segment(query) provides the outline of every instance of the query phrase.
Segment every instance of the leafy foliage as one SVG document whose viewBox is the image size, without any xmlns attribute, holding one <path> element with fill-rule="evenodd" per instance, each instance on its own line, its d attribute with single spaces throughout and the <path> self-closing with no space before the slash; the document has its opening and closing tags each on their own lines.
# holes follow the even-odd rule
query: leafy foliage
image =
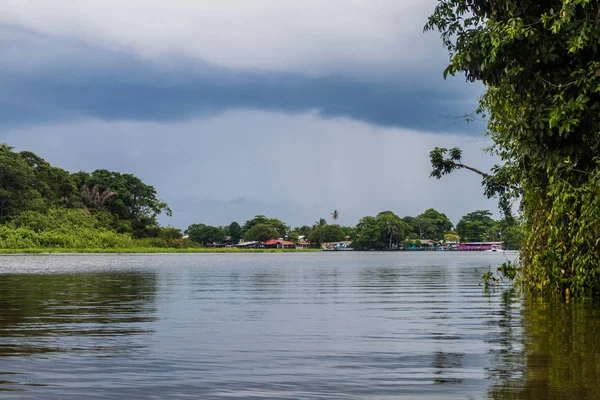
<svg viewBox="0 0 600 400">
<path fill-rule="evenodd" d="M 247 234 L 254 226 L 259 224 L 268 226 L 277 231 L 277 233 L 269 238 L 270 239 L 277 237 L 285 237 L 290 229 L 285 223 L 280 220 L 276 218 L 268 218 L 263 215 L 257 215 L 252 219 L 247 221 L 242 228 L 242 235 L 245 239 L 249 239 Z M 258 240 L 257 238 L 252 240 Z"/>
<path fill-rule="evenodd" d="M 263 223 L 259 223 L 254 225 L 244 233 L 244 238 L 249 241 L 267 241 L 271 239 L 275 239 L 279 237 L 280 232 L 275 229 L 271 224 Z"/>
<path fill-rule="evenodd" d="M 12 148 L 5 144 L 0 144 L 0 222 L 4 222 L 13 215 L 28 209 L 38 209 L 43 208 L 44 204 L 40 193 L 35 188 L 35 174 L 33 169 L 19 154 L 12 151 Z"/>
<path fill-rule="evenodd" d="M 495 239 L 495 238 L 490 237 L 490 232 L 494 227 L 495 221 L 491 218 L 492 214 L 489 210 L 479 210 L 468 214 L 461 218 L 461 219 L 457 225 L 457 233 L 464 241 L 471 242 L 478 242 Z"/>
<path fill-rule="evenodd" d="M 84 186 L 84 196 L 86 191 L 85 187 L 90 188 L 96 187 L 100 193 L 115 192 L 110 201 L 105 202 L 104 206 L 115 218 L 115 227 L 117 231 L 131 233 L 140 238 L 140 234 L 147 226 L 158 226 L 157 216 L 163 213 L 170 216 L 171 211 L 167 204 L 158 199 L 156 190 L 153 186 L 145 184 L 142 180 L 132 174 L 123 174 L 106 170 L 97 170 L 89 174 L 81 172 L 75 175 L 80 187 Z"/>
<path fill-rule="evenodd" d="M 106 228 L 101 220 L 86 214 L 82 209 L 49 208 L 46 212 L 30 211 L 25 211 L 9 223 L 0 225 L 0 248 L 22 249 L 27 248 L 120 248 L 135 247 L 131 236 L 117 233 Z"/>
<path fill-rule="evenodd" d="M 238 223 L 234 221 L 229 225 L 228 230 L 228 234 L 232 243 L 238 243 L 242 237 L 242 228 Z"/>
<path fill-rule="evenodd" d="M 334 224 L 327 224 L 322 226 L 316 227 L 309 235 L 309 241 L 315 245 L 319 246 L 323 243 L 341 241 L 345 239 L 346 235 L 344 231 L 340 225 Z"/>
<path fill-rule="evenodd" d="M 225 233 L 223 229 L 218 227 L 210 226 L 203 224 L 194 224 L 190 226 L 186 231 L 189 236 L 189 239 L 195 242 L 203 245 L 215 243 L 222 243 L 225 238 Z"/>
<path fill-rule="evenodd" d="M 381 250 L 397 248 L 401 242 L 412 228 L 391 211 L 385 211 L 380 213 L 375 217 L 369 216 L 362 218 L 357 225 L 357 237 L 352 246 L 358 250 Z"/>
<path fill-rule="evenodd" d="M 17 153 L 7 144 L 0 144 L 0 224 L 10 224 L 4 226 L 4 242 L 0 246 L 14 245 L 23 248 L 23 243 L 36 243 L 41 246 L 74 248 L 71 246 L 94 247 L 90 235 L 98 234 L 98 246 L 105 246 L 102 237 L 120 247 L 119 243 L 132 235 L 141 238 L 154 238 L 170 245 L 181 239 L 181 232 L 160 227 L 155 217 L 162 212 L 170 213 L 168 206 L 157 198 L 155 189 L 132 175 L 100 170 L 91 173 L 79 172 L 73 174 L 52 165 L 34 153 L 27 151 Z M 114 230 L 128 235 L 111 237 Z M 25 235 L 21 244 L 16 243 L 19 234 Z M 12 228 L 17 228 L 16 236 L 8 233 Z M 126 246 L 132 246 L 130 240 Z"/>
<path fill-rule="evenodd" d="M 527 232 L 521 257 L 525 283 L 532 288 L 579 294 L 600 294 L 600 248 L 597 239 L 600 235 L 598 198 L 600 161 L 600 61 L 597 56 L 600 39 L 600 6 L 593 0 L 550 0 L 546 2 L 502 0 L 441 0 L 424 28 L 438 30 L 452 60 L 443 75 L 462 73 L 469 82 L 481 81 L 487 89 L 480 101 L 479 113 L 488 119 L 487 133 L 495 144 L 489 150 L 502 160 L 483 181 L 486 196 L 498 196 L 502 210 L 508 212 L 513 201 L 519 198 Z M 438 177 L 460 167 L 460 154 L 435 149 L 432 153 L 433 176 Z"/>
<path fill-rule="evenodd" d="M 445 233 L 451 231 L 453 227 L 452 223 L 446 215 L 432 208 L 430 208 L 416 218 L 418 224 L 420 223 L 425 225 L 424 236 L 426 238 L 436 240 L 442 240 Z"/>
<path fill-rule="evenodd" d="M 460 241 L 460 237 L 458 234 L 451 232 L 444 234 L 444 241 L 447 242 L 458 242 Z"/>
</svg>

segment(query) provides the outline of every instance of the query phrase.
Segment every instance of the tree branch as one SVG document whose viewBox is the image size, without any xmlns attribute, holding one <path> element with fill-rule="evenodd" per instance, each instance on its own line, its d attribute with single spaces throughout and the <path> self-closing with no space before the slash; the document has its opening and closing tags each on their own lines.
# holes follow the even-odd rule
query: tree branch
<svg viewBox="0 0 600 400">
<path fill-rule="evenodd" d="M 485 178 L 486 177 L 490 176 L 490 174 L 485 173 L 479 170 L 474 168 L 460 163 L 455 163 L 456 167 L 461 168 L 467 169 L 476 173 L 480 175 Z"/>
</svg>

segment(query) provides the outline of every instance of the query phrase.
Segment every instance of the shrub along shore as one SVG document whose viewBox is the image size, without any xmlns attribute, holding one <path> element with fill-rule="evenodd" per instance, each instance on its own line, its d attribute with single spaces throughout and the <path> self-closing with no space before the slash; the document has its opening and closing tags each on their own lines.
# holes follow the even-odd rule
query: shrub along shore
<svg viewBox="0 0 600 400">
<path fill-rule="evenodd" d="M 116 254 L 154 254 L 177 253 L 266 253 L 319 252 L 321 249 L 249 249 L 227 248 L 167 248 L 145 247 L 140 247 L 136 248 L 35 248 L 13 249 L 0 248 L 0 255 L 19 254 Z"/>
</svg>

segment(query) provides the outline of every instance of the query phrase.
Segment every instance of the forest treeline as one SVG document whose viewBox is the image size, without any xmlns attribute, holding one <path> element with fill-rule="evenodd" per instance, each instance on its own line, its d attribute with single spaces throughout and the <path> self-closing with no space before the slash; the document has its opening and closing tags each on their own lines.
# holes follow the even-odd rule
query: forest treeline
<svg viewBox="0 0 600 400">
<path fill-rule="evenodd" d="M 392 211 L 385 211 L 376 215 L 361 218 L 356 226 L 342 226 L 336 223 L 340 214 L 336 211 L 332 212 L 330 224 L 324 217 L 312 224 L 293 228 L 276 218 L 259 215 L 241 224 L 234 222 L 226 226 L 212 226 L 200 223 L 190 225 L 185 231 L 190 239 L 184 240 L 181 229 L 160 226 L 157 217 L 161 214 L 171 215 L 171 209 L 158 196 L 155 188 L 133 175 L 101 169 L 90 172 L 79 171 L 73 173 L 52 165 L 34 153 L 27 151 L 17 152 L 4 143 L 0 147 L 0 249 L 61 248 L 67 249 L 156 248 L 182 248 L 199 247 L 217 243 L 237 243 L 241 240 L 252 241 L 264 241 L 275 238 L 284 238 L 294 242 L 305 241 L 316 247 L 325 242 L 352 240 L 356 250 L 383 250 L 397 247 L 403 242 L 419 239 L 458 241 L 470 241 L 503 240 L 508 248 L 518 248 L 523 237 L 518 225 L 509 225 L 502 221 L 495 221 L 490 211 L 476 211 L 464 216 L 455 227 L 446 215 L 431 208 L 414 217 L 408 216 L 401 218 Z"/>
<path fill-rule="evenodd" d="M 335 223 L 339 216 L 337 210 L 332 213 L 330 224 L 325 218 L 321 218 L 313 224 L 292 228 L 280 219 L 259 215 L 241 225 L 236 221 L 227 226 L 212 226 L 200 223 L 189 226 L 186 231 L 190 240 L 205 245 L 224 243 L 236 244 L 240 241 L 265 241 L 275 238 L 282 238 L 294 242 L 306 241 L 318 248 L 322 243 L 351 240 L 354 250 L 382 250 L 393 249 L 420 239 L 451 242 L 466 241 L 503 241 L 506 248 L 519 249 L 523 238 L 522 226 L 514 221 L 494 220 L 489 210 L 478 210 L 463 216 L 455 227 L 445 214 L 432 208 L 415 217 L 407 216 L 402 218 L 391 211 L 385 211 L 373 216 L 366 216 L 360 219 L 356 226 L 342 226 Z"/>
<path fill-rule="evenodd" d="M 165 202 L 160 200 L 154 187 L 145 183 L 136 176 L 102 169 L 90 173 L 82 171 L 72 173 L 52 165 L 34 153 L 27 151 L 17 152 L 7 144 L 0 144 L 0 248 L 11 249 L 40 248 L 112 248 L 155 247 L 186 247 L 194 244 L 184 241 L 180 230 L 170 227 L 160 227 L 157 218 L 161 213 L 170 215 L 171 211 Z"/>
</svg>

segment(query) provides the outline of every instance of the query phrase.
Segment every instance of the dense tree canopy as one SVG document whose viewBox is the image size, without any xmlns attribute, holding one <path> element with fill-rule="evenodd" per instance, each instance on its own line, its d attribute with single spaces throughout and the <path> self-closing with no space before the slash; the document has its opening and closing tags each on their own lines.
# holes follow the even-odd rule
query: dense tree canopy
<svg viewBox="0 0 600 400">
<path fill-rule="evenodd" d="M 463 241 L 470 242 L 479 242 L 496 239 L 491 235 L 492 230 L 494 229 L 495 221 L 491 218 L 492 214 L 489 210 L 479 210 L 463 216 L 456 226 L 458 235 Z"/>
<path fill-rule="evenodd" d="M 267 241 L 271 239 L 279 238 L 280 232 L 275 229 L 272 224 L 266 223 L 259 223 L 254 225 L 244 233 L 244 238 L 249 241 Z"/>
<path fill-rule="evenodd" d="M 108 191 L 115 193 L 114 197 L 104 205 L 109 212 L 116 217 L 118 230 L 132 233 L 137 236 L 139 232 L 148 226 L 158 226 L 157 216 L 164 213 L 171 216 L 171 211 L 167 204 L 158 199 L 156 190 L 153 186 L 145 184 L 142 180 L 132 174 L 123 174 L 106 170 L 96 170 L 90 174 L 80 173 L 76 174 L 77 184 L 83 189 L 97 187 L 100 193 Z"/>
<path fill-rule="evenodd" d="M 23 211 L 30 209 L 39 209 L 43 207 L 43 200 L 40 192 L 36 190 L 37 183 L 35 179 L 35 173 L 32 167 L 17 153 L 13 152 L 12 148 L 4 144 L 0 144 L 0 222 L 6 221 L 11 215 L 15 215 Z"/>
<path fill-rule="evenodd" d="M 192 224 L 187 228 L 186 232 L 189 236 L 189 239 L 197 243 L 205 245 L 215 243 L 222 243 L 225 238 L 225 233 L 223 229 L 219 227 L 210 226 L 203 224 Z"/>
<path fill-rule="evenodd" d="M 285 223 L 280 220 L 276 218 L 268 218 L 263 215 L 258 215 L 253 218 L 249 220 L 243 225 L 242 232 L 242 236 L 248 240 L 247 234 L 254 226 L 259 224 L 263 225 L 267 225 L 278 232 L 278 234 L 272 237 L 285 237 L 290 229 Z"/>
<path fill-rule="evenodd" d="M 357 231 L 356 238 L 353 245 L 355 249 L 362 250 L 380 250 L 397 248 L 402 240 L 403 241 L 411 230 L 411 227 L 391 211 L 385 211 L 380 213 L 375 217 L 370 216 L 364 217 L 360 220 L 357 226 Z"/>
<path fill-rule="evenodd" d="M 453 227 L 452 223 L 447 216 L 443 213 L 441 213 L 434 209 L 430 208 L 416 218 L 421 218 L 427 221 L 431 224 L 432 228 L 431 232 L 427 232 L 427 237 L 434 240 L 442 240 L 445 233 L 451 231 Z"/>
<path fill-rule="evenodd" d="M 302 225 L 302 226 L 295 228 L 294 228 L 293 232 L 294 232 L 296 236 L 304 236 L 305 239 L 308 239 L 308 237 L 313 228 L 307 225 Z"/>
<path fill-rule="evenodd" d="M 409 235 L 409 239 L 422 239 L 443 240 L 444 234 L 452 230 L 453 224 L 445 214 L 441 213 L 431 207 L 421 214 L 415 217 L 407 216 L 401 219 L 412 228 Z"/>
<path fill-rule="evenodd" d="M 77 194 L 77 188 L 69 172 L 57 167 L 53 167 L 46 161 L 34 153 L 27 151 L 20 152 L 20 157 L 32 168 L 35 178 L 31 186 L 45 199 L 49 206 L 63 204 L 67 203 L 72 196 Z"/>
<path fill-rule="evenodd" d="M 308 237 L 311 243 L 313 243 L 318 246 L 323 243 L 330 242 L 334 242 L 341 241 L 345 239 L 346 235 L 344 231 L 340 225 L 334 224 L 325 224 L 317 227 L 310 233 Z"/>
<path fill-rule="evenodd" d="M 133 175 L 102 170 L 98 170 L 91 173 L 83 172 L 72 173 L 51 165 L 45 160 L 32 152 L 26 151 L 18 153 L 6 144 L 0 144 L 0 223 L 17 220 L 22 213 L 41 212 L 48 212 L 56 207 L 82 209 L 89 214 L 95 214 L 97 220 L 101 220 L 104 228 L 141 237 L 164 237 L 165 233 L 160 227 L 156 218 L 160 213 L 164 212 L 170 215 L 170 210 L 166 204 L 158 199 L 156 190 Z"/>
<path fill-rule="evenodd" d="M 560 292 L 584 294 L 600 293 L 600 253 L 598 216 L 600 212 L 600 159 L 600 63 L 598 47 L 600 40 L 600 8 L 596 0 L 550 0 L 546 1 L 480 0 L 440 0 L 425 29 L 438 29 L 452 59 L 444 74 L 463 73 L 468 81 L 481 81 L 486 87 L 478 112 L 486 117 L 488 124 L 487 133 L 494 143 L 490 150 L 503 162 L 482 175 L 486 195 L 499 197 L 501 208 L 508 214 L 512 200 L 519 199 L 527 233 L 521 256 L 525 282 L 533 288 L 543 289 L 549 287 Z M 432 154 L 433 176 L 439 177 L 457 168 L 465 168 L 458 148 L 448 152 L 444 150 Z"/>
</svg>

